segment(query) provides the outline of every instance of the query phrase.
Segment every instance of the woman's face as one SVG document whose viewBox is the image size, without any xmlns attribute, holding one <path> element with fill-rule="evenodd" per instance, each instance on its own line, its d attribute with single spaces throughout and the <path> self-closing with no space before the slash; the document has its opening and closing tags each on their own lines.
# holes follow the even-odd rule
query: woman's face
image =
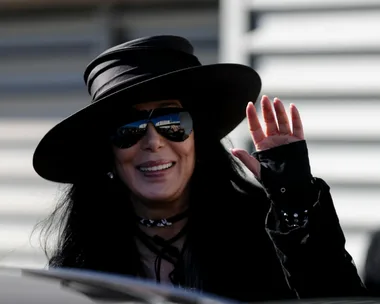
<svg viewBox="0 0 380 304">
<path fill-rule="evenodd" d="M 142 139 L 132 146 L 128 148 L 122 149 L 115 147 L 113 148 L 115 159 L 116 170 L 119 177 L 128 187 L 136 197 L 144 200 L 153 201 L 171 201 L 179 199 L 184 192 L 194 171 L 195 157 L 194 136 L 192 131 L 190 135 L 185 141 L 179 142 L 170 141 L 159 134 L 151 123 L 149 122 L 146 133 Z M 174 107 L 181 108 L 180 102 L 176 100 L 166 100 L 140 104 L 134 107 L 139 111 L 161 108 Z"/>
</svg>

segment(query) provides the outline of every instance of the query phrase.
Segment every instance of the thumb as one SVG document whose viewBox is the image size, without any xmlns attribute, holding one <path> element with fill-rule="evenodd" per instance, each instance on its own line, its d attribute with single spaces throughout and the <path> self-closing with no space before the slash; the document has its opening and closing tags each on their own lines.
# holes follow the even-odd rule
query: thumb
<svg viewBox="0 0 380 304">
<path fill-rule="evenodd" d="M 246 150 L 242 149 L 231 149 L 231 153 L 241 161 L 255 176 L 256 178 L 260 179 L 260 162 L 255 158 L 249 154 Z"/>
</svg>

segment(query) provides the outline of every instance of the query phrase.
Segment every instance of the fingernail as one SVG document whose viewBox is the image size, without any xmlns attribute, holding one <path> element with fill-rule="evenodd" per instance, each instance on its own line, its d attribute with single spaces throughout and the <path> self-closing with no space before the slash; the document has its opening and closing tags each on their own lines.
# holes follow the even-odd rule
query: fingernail
<svg viewBox="0 0 380 304">
<path fill-rule="evenodd" d="M 237 156 L 238 152 L 237 153 L 236 149 L 232 148 L 233 149 L 230 149 L 231 154 L 234 154 L 232 155 Z"/>
</svg>

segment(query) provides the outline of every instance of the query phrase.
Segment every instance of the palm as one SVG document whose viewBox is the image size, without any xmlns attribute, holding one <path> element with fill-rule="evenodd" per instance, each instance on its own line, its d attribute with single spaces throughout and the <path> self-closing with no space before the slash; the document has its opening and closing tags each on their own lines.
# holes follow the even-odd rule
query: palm
<svg viewBox="0 0 380 304">
<path fill-rule="evenodd" d="M 292 125 L 290 125 L 288 117 L 283 104 L 279 99 L 275 98 L 274 103 L 274 112 L 273 110 L 271 102 L 267 96 L 263 96 L 261 103 L 262 111 L 265 127 L 265 133 L 262 128 L 254 105 L 250 102 L 247 107 L 246 113 L 250 132 L 256 151 L 261 151 L 298 141 L 303 140 L 304 136 L 302 122 L 297 108 L 291 103 L 290 110 Z M 260 164 L 255 158 L 249 155 L 247 151 L 240 149 L 235 149 L 231 152 L 241 160 L 256 177 L 260 178 Z"/>
<path fill-rule="evenodd" d="M 256 150 L 259 151 L 265 150 L 283 145 L 294 142 L 299 141 L 300 139 L 292 135 L 274 135 L 266 137 L 263 140 L 257 143 L 254 143 L 255 145 Z"/>
</svg>

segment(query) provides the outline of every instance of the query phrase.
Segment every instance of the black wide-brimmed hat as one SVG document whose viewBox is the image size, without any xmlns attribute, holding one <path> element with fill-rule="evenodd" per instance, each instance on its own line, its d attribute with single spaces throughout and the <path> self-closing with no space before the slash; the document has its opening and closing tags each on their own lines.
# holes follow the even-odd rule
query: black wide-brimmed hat
<svg viewBox="0 0 380 304">
<path fill-rule="evenodd" d="M 245 107 L 249 101 L 256 102 L 261 89 L 261 81 L 259 75 L 250 67 L 238 64 L 227 64 L 223 63 L 207 65 L 202 65 L 194 54 L 193 45 L 184 38 L 176 36 L 153 36 L 133 40 L 108 49 L 93 60 L 87 67 L 84 73 L 84 79 L 92 99 L 90 104 L 57 124 L 42 138 L 35 151 L 33 158 L 33 167 L 40 176 L 51 181 L 66 183 L 73 183 L 91 172 L 101 163 L 99 151 L 104 149 L 105 130 L 114 121 L 127 114 L 132 105 L 139 103 L 169 99 L 180 99 L 192 115 L 206 118 L 205 126 L 213 124 L 221 139 L 233 130 L 245 117 Z"/>
</svg>

